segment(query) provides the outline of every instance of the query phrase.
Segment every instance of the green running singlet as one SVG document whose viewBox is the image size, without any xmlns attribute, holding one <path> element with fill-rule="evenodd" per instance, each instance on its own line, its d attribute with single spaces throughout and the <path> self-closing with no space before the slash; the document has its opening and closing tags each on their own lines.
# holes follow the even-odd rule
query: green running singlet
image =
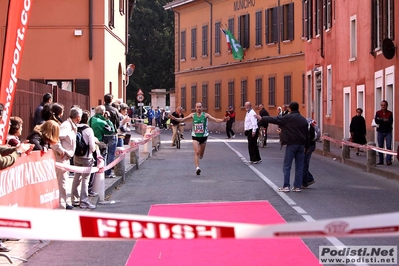
<svg viewBox="0 0 399 266">
<path fill-rule="evenodd" d="M 201 116 L 197 116 L 197 113 L 194 114 L 192 128 L 192 137 L 207 137 L 209 134 L 207 126 L 207 122 L 208 122 L 204 112 L 203 113 L 202 111 Z"/>
</svg>

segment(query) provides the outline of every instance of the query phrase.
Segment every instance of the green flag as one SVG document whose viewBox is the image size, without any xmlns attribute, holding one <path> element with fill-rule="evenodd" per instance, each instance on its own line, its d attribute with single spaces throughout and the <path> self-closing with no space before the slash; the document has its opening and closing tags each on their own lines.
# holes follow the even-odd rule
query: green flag
<svg viewBox="0 0 399 266">
<path fill-rule="evenodd" d="M 221 29 L 224 34 L 225 34 L 227 43 L 229 50 L 231 50 L 233 55 L 233 58 L 236 60 L 242 60 L 244 57 L 244 51 L 239 42 L 235 39 L 233 35 L 230 31 Z"/>
</svg>

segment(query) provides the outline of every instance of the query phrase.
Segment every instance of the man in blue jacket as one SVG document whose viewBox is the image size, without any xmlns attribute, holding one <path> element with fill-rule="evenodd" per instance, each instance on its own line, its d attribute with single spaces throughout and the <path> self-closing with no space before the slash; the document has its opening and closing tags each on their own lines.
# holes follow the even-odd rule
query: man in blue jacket
<svg viewBox="0 0 399 266">
<path fill-rule="evenodd" d="M 154 118 L 155 114 L 153 108 L 153 106 L 150 106 L 152 107 L 148 110 L 147 114 L 148 118 L 148 125 L 152 125 L 152 121 Z"/>
</svg>

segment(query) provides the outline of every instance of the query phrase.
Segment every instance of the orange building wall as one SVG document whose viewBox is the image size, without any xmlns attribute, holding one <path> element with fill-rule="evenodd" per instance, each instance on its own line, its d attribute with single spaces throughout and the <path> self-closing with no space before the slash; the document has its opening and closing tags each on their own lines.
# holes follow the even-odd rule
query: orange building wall
<svg viewBox="0 0 399 266">
<path fill-rule="evenodd" d="M 125 89 L 121 94 L 121 85 L 125 77 L 124 73 L 125 65 L 125 16 L 120 15 L 118 9 L 119 1 L 115 1 L 115 29 L 108 28 L 108 0 L 93 0 L 93 53 L 92 60 L 89 59 L 89 2 L 80 0 L 58 1 L 42 0 L 33 2 L 32 9 L 20 71 L 20 78 L 28 80 L 33 79 L 42 79 L 65 80 L 90 79 L 90 104 L 93 108 L 101 102 L 105 93 L 111 92 L 115 98 L 123 98 Z M 6 21 L 6 1 L 0 1 L 0 23 L 2 31 L 1 40 L 1 46 L 4 42 L 4 32 Z M 82 36 L 75 36 L 75 30 L 82 30 Z M 110 92 L 110 82 L 113 86 Z"/>
</svg>

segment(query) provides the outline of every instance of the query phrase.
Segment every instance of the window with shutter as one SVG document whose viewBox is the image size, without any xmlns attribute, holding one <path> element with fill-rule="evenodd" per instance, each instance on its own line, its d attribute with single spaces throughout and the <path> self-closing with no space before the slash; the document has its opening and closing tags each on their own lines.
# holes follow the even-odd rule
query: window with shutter
<svg viewBox="0 0 399 266">
<path fill-rule="evenodd" d="M 76 79 L 75 82 L 75 92 L 85 95 L 90 96 L 90 80 L 88 79 Z"/>
<path fill-rule="evenodd" d="M 196 28 L 195 28 L 191 30 L 191 59 L 196 59 L 197 55 L 196 54 Z"/>
<path fill-rule="evenodd" d="M 249 14 L 245 14 L 247 15 L 240 16 L 238 20 L 238 41 L 242 47 L 242 48 L 247 49 L 249 48 Z"/>
<path fill-rule="evenodd" d="M 269 85 L 269 98 L 268 105 L 270 106 L 274 106 L 276 105 L 275 100 L 275 77 L 269 77 L 268 83 Z"/>
<path fill-rule="evenodd" d="M 307 12 L 307 2 L 306 0 L 302 2 L 302 36 L 300 37 L 304 38 L 307 38 L 308 21 Z"/>
<path fill-rule="evenodd" d="M 119 0 L 119 11 L 121 15 L 124 15 L 125 11 L 125 0 Z"/>
<path fill-rule="evenodd" d="M 323 6 L 324 14 L 323 18 L 324 22 L 324 25 L 323 25 L 326 30 L 331 28 L 332 26 L 332 0 L 324 0 L 324 8 Z"/>
<path fill-rule="evenodd" d="M 265 43 L 267 44 L 271 43 L 271 42 L 270 34 L 271 30 L 270 24 L 271 25 L 270 19 L 272 17 L 268 14 L 270 14 L 270 9 L 266 9 L 268 10 L 265 10 Z"/>
<path fill-rule="evenodd" d="M 257 78 L 255 81 L 255 105 L 263 104 L 262 103 L 262 78 Z"/>
<path fill-rule="evenodd" d="M 290 3 L 289 5 L 288 3 L 288 9 L 287 26 L 287 40 L 294 40 L 294 3 Z"/>
<path fill-rule="evenodd" d="M 228 84 L 228 106 L 234 106 L 234 81 L 229 81 Z"/>
<path fill-rule="evenodd" d="M 208 56 L 208 27 L 207 25 L 202 27 L 202 57 L 204 57 Z"/>
<path fill-rule="evenodd" d="M 245 102 L 247 102 L 247 80 L 242 80 L 241 83 L 241 107 L 244 107 L 245 106 Z"/>
<path fill-rule="evenodd" d="M 315 2 L 315 12 L 316 10 L 315 17 L 315 32 L 316 36 L 320 34 L 321 20 L 320 22 L 321 16 L 321 7 L 320 2 L 321 1 L 317 0 Z"/>
<path fill-rule="evenodd" d="M 293 40 L 294 38 L 294 3 L 290 3 L 282 6 L 281 28 L 281 39 L 282 41 L 286 41 Z"/>
<path fill-rule="evenodd" d="M 307 14 L 308 20 L 308 34 L 307 38 L 308 40 L 312 39 L 313 35 L 313 2 L 312 0 L 308 0 Z"/>
<path fill-rule="evenodd" d="M 272 43 L 277 43 L 278 41 L 278 8 L 276 7 L 272 9 Z"/>
<path fill-rule="evenodd" d="M 202 106 L 205 111 L 208 107 L 208 84 L 203 84 L 202 87 Z"/>
<path fill-rule="evenodd" d="M 244 16 L 244 44 L 243 48 L 244 48 L 248 49 L 250 46 L 250 23 L 249 14 L 245 15 Z"/>
<path fill-rule="evenodd" d="M 372 52 L 381 49 L 382 41 L 386 38 L 394 39 L 394 0 L 371 0 L 372 8 L 372 14 L 371 18 L 372 28 L 371 26 L 372 32 Z"/>
<path fill-rule="evenodd" d="M 182 110 L 187 110 L 186 107 L 186 87 L 184 86 L 182 87 L 181 88 L 181 107 L 184 109 Z"/>
<path fill-rule="evenodd" d="M 221 84 L 219 80 L 216 84 L 215 82 L 215 94 L 214 92 L 215 98 L 215 104 L 214 108 L 216 109 L 220 109 L 221 108 L 220 104 L 221 100 Z"/>
<path fill-rule="evenodd" d="M 114 4 L 114 0 L 109 0 L 109 26 L 111 29 L 115 28 L 114 20 L 115 8 Z"/>
<path fill-rule="evenodd" d="M 234 36 L 234 18 L 232 18 L 228 20 L 228 29 Z"/>
<path fill-rule="evenodd" d="M 182 31 L 181 34 L 181 45 L 180 56 L 180 60 L 186 60 L 186 31 Z"/>
<path fill-rule="evenodd" d="M 262 12 L 260 11 L 258 13 L 257 11 L 255 15 L 256 17 L 255 33 L 256 41 L 255 45 L 257 46 L 261 46 L 262 44 Z"/>
<path fill-rule="evenodd" d="M 288 104 L 291 103 L 291 76 L 289 75 L 285 76 L 284 77 L 284 104 Z"/>
<path fill-rule="evenodd" d="M 220 54 L 221 52 L 221 32 L 220 28 L 221 24 L 222 23 L 218 22 L 216 23 L 215 24 L 215 54 Z"/>
<path fill-rule="evenodd" d="M 197 85 L 195 84 L 194 83 L 191 87 L 191 109 L 194 110 L 195 110 L 195 106 L 197 101 L 196 99 Z"/>
</svg>

